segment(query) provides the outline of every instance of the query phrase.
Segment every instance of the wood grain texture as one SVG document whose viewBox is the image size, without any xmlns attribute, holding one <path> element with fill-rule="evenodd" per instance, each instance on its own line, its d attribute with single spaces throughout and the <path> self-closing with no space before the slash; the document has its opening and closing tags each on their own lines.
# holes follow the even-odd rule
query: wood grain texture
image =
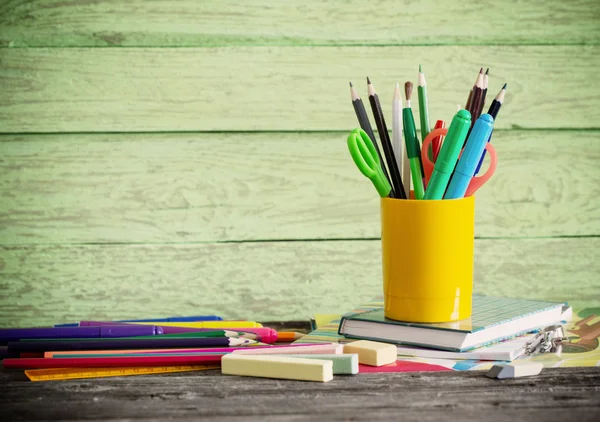
<svg viewBox="0 0 600 422">
<path fill-rule="evenodd" d="M 358 172 L 347 150 L 344 133 L 203 133 L 199 134 L 0 135 L 0 238 L 2 244 L 127 243 L 167 243 L 254 240 L 378 238 L 380 234 L 379 199 L 371 183 Z M 493 140 L 500 158 L 497 173 L 478 193 L 476 211 L 476 237 L 502 237 L 600 235 L 600 172 L 596 169 L 600 158 L 600 131 L 512 131 L 496 131 Z"/>
<path fill-rule="evenodd" d="M 182 245 L 132 245 L 26 246 L 2 247 L 0 255 L 0 326 L 41 325 L 85 319 L 131 319 L 149 315 L 153 316 L 203 313 L 220 315 L 227 319 L 274 320 L 290 320 L 307 319 L 315 313 L 341 313 L 381 293 L 380 241 L 330 241 L 326 242 L 285 242 Z M 597 258 L 600 238 L 573 239 L 537 239 L 477 240 L 475 244 L 475 261 L 474 290 L 482 294 L 566 301 L 576 307 L 600 306 L 600 263 Z"/>
<path fill-rule="evenodd" d="M 409 1 L 380 1 L 374 4 L 356 0 L 340 2 L 325 2 L 314 0 L 276 2 L 270 1 L 202 1 L 186 0 L 178 2 L 138 0 L 124 2 L 119 0 L 97 1 L 13 0 L 0 5 L 0 45 L 12 47 L 37 46 L 47 47 L 60 46 L 78 47 L 87 46 L 196 46 L 245 45 L 315 45 L 482 44 L 554 44 L 599 43 L 600 27 L 596 24 L 600 8 L 596 0 L 581 0 L 570 2 L 567 8 L 562 1 L 526 2 L 482 0 L 465 3 L 455 2 L 441 3 L 433 0 Z"/>
<path fill-rule="evenodd" d="M 63 421 L 69 420 L 138 421 L 281 421 L 285 422 L 314 421 L 395 421 L 401 414 L 403 421 L 427 422 L 444 420 L 463 421 L 563 421 L 595 422 L 600 412 L 600 368 L 551 368 L 534 377 L 498 381 L 485 377 L 482 372 L 464 372 L 359 374 L 354 376 L 339 376 L 327 383 L 316 383 L 219 375 L 218 370 L 159 375 L 36 383 L 28 382 L 22 372 L 0 372 L 0 418 L 12 421 Z"/>
<path fill-rule="evenodd" d="M 483 65 L 491 67 L 490 91 L 493 96 L 505 82 L 509 82 L 509 91 L 496 128 L 600 128 L 600 116 L 597 86 L 593 84 L 600 61 L 600 46 L 491 46 L 477 47 L 446 46 L 442 47 L 257 47 L 193 48 L 43 49 L 0 49 L 0 83 L 3 87 L 0 105 L 0 127 L 3 132 L 243 131 L 258 130 L 349 130 L 357 125 L 350 100 L 348 81 L 353 79 L 362 95 L 366 95 L 365 76 L 370 76 L 379 92 L 385 109 L 389 112 L 393 87 L 396 82 L 416 78 L 418 64 L 422 62 L 427 76 L 431 119 L 450 119 L 456 111 L 456 103 L 464 104 L 478 68 Z"/>
</svg>

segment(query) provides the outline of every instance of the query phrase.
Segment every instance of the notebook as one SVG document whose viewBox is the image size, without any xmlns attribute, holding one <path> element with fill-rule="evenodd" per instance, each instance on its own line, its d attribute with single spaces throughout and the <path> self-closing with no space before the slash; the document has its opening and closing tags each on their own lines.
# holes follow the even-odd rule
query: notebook
<svg viewBox="0 0 600 422">
<path fill-rule="evenodd" d="M 559 303 L 534 300 L 473 295 L 473 316 L 465 320 L 447 323 L 436 323 L 432 324 L 400 322 L 385 318 L 383 307 L 344 315 L 339 323 L 338 334 L 355 339 L 365 339 L 458 352 L 462 352 L 494 342 L 519 335 L 560 321 L 564 303 Z"/>
</svg>

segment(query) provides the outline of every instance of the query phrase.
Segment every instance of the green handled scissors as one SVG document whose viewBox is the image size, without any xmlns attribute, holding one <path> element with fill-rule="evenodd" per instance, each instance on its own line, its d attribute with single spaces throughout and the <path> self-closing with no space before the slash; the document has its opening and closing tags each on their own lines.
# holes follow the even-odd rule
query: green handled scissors
<svg viewBox="0 0 600 422">
<path fill-rule="evenodd" d="M 364 130 L 357 128 L 351 132 L 347 139 L 347 144 L 351 155 L 360 172 L 372 182 L 380 196 L 385 197 L 389 196 L 392 188 L 387 178 L 384 174 L 381 165 L 379 157 L 372 141 Z"/>
</svg>

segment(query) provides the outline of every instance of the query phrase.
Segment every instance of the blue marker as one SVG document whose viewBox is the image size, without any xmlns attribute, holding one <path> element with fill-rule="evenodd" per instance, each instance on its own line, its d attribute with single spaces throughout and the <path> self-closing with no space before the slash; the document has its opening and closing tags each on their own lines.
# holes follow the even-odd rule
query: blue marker
<svg viewBox="0 0 600 422">
<path fill-rule="evenodd" d="M 482 114 L 476 122 L 466 143 L 465 147 L 456 167 L 456 168 L 443 199 L 454 199 L 463 198 L 472 179 L 493 128 L 494 119 L 488 114 Z"/>
</svg>

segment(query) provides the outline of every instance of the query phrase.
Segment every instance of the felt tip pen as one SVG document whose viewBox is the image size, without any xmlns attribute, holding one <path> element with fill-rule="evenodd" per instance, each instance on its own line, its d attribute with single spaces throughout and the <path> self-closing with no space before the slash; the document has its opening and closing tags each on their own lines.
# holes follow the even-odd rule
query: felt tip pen
<svg viewBox="0 0 600 422">
<path fill-rule="evenodd" d="M 153 336 L 163 334 L 163 330 L 159 327 L 151 325 L 120 325 L 112 326 L 93 327 L 58 327 L 34 328 L 0 329 L 0 344 L 6 344 L 10 342 L 29 339 L 78 338 L 92 338 L 96 339 L 103 338 L 131 337 L 146 336 Z"/>
<path fill-rule="evenodd" d="M 457 112 L 452 121 L 448 130 L 446 137 L 434 166 L 434 169 L 425 193 L 424 198 L 428 200 L 438 200 L 442 199 L 446 190 L 448 183 L 456 164 L 459 155 L 470 127 L 471 121 L 471 115 L 468 111 L 463 109 Z"/>
<path fill-rule="evenodd" d="M 473 177 L 490 135 L 493 129 L 494 119 L 488 114 L 483 114 L 477 120 L 468 138 L 464 149 L 453 174 L 443 199 L 456 199 L 464 197 L 470 182 Z"/>
</svg>

